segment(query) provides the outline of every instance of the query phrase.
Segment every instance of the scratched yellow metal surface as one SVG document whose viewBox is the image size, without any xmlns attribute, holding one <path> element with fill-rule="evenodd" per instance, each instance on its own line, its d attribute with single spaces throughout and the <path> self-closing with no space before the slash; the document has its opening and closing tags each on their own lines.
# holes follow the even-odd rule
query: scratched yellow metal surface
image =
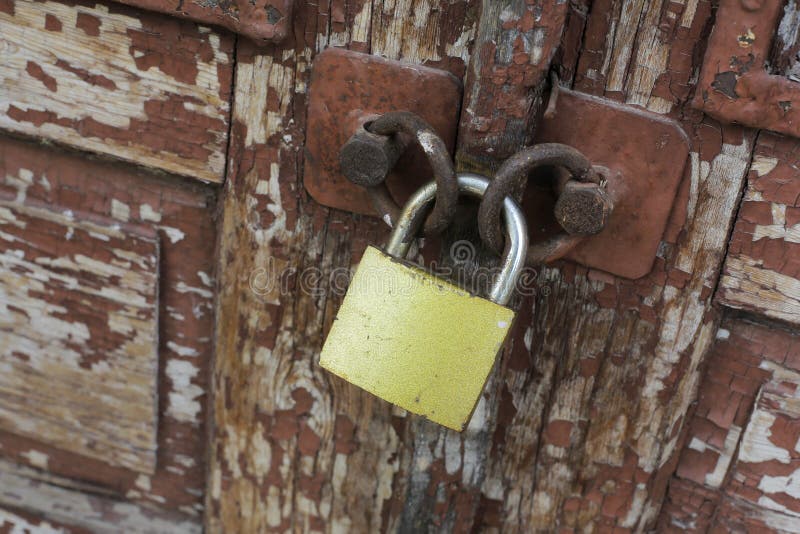
<svg viewBox="0 0 800 534">
<path fill-rule="evenodd" d="M 322 350 L 320 363 L 323 368 L 372 393 L 411 412 L 424 416 L 444 426 L 461 431 L 468 422 L 514 317 L 513 311 L 483 298 L 479 298 L 419 268 L 402 263 L 373 247 L 368 247 L 358 267 Z"/>
</svg>

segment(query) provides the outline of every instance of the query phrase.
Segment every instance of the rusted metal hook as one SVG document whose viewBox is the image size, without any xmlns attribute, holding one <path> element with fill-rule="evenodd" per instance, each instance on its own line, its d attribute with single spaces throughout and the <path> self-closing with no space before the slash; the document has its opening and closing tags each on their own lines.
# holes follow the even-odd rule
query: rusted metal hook
<svg viewBox="0 0 800 534">
<path fill-rule="evenodd" d="M 387 175 L 410 142 L 415 141 L 422 147 L 430 163 L 437 186 L 435 203 L 423 227 L 423 235 L 434 235 L 442 232 L 454 219 L 458 198 L 458 185 L 450 155 L 445 144 L 428 123 L 412 112 L 398 111 L 376 116 L 363 116 L 357 117 L 361 122 L 355 129 L 355 133 L 340 150 L 340 162 L 343 174 L 352 182 L 366 187 L 374 206 L 386 223 L 392 226 L 400 213 L 400 207 L 392 198 L 384 181 Z"/>
<path fill-rule="evenodd" d="M 523 149 L 504 162 L 489 186 L 479 208 L 479 231 L 482 239 L 489 248 L 499 254 L 503 249 L 503 236 L 500 225 L 500 215 L 504 198 L 523 189 L 530 171 L 537 167 L 546 166 L 561 167 L 569 173 L 557 181 L 556 188 L 558 199 L 554 209 L 557 220 L 565 232 L 544 242 L 531 245 L 528 251 L 528 264 L 546 263 L 562 257 L 586 236 L 596 234 L 604 228 L 613 208 L 612 202 L 605 191 L 602 169 L 593 167 L 588 159 L 579 151 L 569 146 L 557 143 L 545 143 Z"/>
</svg>

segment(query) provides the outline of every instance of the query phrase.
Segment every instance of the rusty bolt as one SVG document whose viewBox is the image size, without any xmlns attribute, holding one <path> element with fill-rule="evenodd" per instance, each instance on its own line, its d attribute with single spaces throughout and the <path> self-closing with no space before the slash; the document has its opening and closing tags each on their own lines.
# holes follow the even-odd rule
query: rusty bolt
<svg viewBox="0 0 800 534">
<path fill-rule="evenodd" d="M 342 173 L 353 183 L 366 187 L 373 187 L 382 183 L 397 161 L 401 153 L 405 150 L 406 144 L 399 135 L 382 135 L 374 134 L 366 130 L 364 123 L 361 123 L 351 137 L 341 148 L 339 158 Z"/>
<path fill-rule="evenodd" d="M 612 202 L 604 188 L 598 184 L 573 181 L 569 181 L 564 187 L 555 204 L 554 211 L 557 221 L 568 234 L 578 236 L 585 236 L 597 234 L 605 227 L 612 212 L 613 206 Z"/>
<path fill-rule="evenodd" d="M 746 10 L 752 12 L 757 11 L 762 8 L 764 4 L 764 0 L 740 0 L 741 6 Z"/>
</svg>

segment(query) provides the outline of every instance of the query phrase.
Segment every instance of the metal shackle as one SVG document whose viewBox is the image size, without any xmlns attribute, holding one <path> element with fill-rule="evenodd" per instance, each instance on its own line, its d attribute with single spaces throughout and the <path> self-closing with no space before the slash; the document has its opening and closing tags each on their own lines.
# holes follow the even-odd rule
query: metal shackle
<svg viewBox="0 0 800 534">
<path fill-rule="evenodd" d="M 498 304 L 505 306 L 515 291 L 517 282 L 525 265 L 528 246 L 527 223 L 520 207 L 511 197 L 505 197 L 503 205 L 503 211 L 506 230 L 508 237 L 508 248 L 502 259 L 501 269 L 489 292 L 489 299 Z M 419 228 L 427 207 L 436 196 L 437 182 L 433 181 L 422 187 L 413 194 L 405 205 L 400 216 L 395 225 L 384 252 L 395 257 L 404 258 L 410 249 L 412 238 Z M 490 182 L 485 176 L 471 173 L 458 173 L 457 178 L 459 193 L 482 198 Z"/>
</svg>

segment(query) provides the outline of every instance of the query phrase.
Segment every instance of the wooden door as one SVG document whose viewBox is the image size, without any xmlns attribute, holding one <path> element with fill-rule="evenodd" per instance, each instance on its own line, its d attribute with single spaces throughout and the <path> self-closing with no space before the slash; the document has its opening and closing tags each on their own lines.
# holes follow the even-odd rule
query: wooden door
<svg viewBox="0 0 800 534">
<path fill-rule="evenodd" d="M 469 0 L 295 1 L 268 33 L 254 35 L 229 3 L 208 5 L 142 1 L 0 0 L 0 352 L 0 531 L 19 532 L 429 532 L 626 532 L 630 531 L 799 532 L 800 382 L 797 141 L 789 125 L 792 94 L 775 102 L 787 115 L 767 124 L 719 114 L 708 94 L 740 99 L 748 79 L 740 63 L 716 70 L 711 59 L 732 2 L 639 0 Z M 319 351 L 342 298 L 330 280 L 357 263 L 367 244 L 383 242 L 389 232 L 380 220 L 320 206 L 303 187 L 309 81 L 316 54 L 327 47 L 339 47 L 449 71 L 464 82 L 455 166 L 488 174 L 534 137 L 551 69 L 558 72 L 563 86 L 677 120 L 692 143 L 684 175 L 651 272 L 633 281 L 564 260 L 538 269 L 536 294 L 520 300 L 518 321 L 467 430 L 458 434 L 406 413 L 326 373 L 318 365 Z M 792 73 L 794 5 L 790 0 L 784 19 L 738 29 L 733 56 L 764 60 L 754 50 L 778 35 L 770 56 L 777 67 Z M 742 2 L 748 12 L 777 9 L 768 2 Z M 754 101 L 769 92 L 751 84 Z"/>
<path fill-rule="evenodd" d="M 209 372 L 213 350 L 217 184 L 224 181 L 235 37 L 197 24 L 112 3 L 9 0 L 0 4 L 0 169 L 0 264 L 0 530 L 14 532 L 192 532 L 202 530 L 205 488 Z"/>
</svg>

